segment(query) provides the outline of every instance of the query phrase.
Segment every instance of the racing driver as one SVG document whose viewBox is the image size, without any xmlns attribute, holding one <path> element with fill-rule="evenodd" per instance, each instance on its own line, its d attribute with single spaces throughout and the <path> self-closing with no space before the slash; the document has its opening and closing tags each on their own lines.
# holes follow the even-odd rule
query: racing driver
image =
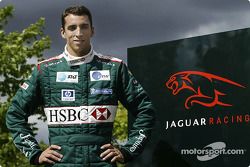
<svg viewBox="0 0 250 167">
<path fill-rule="evenodd" d="M 92 23 L 92 17 L 90 12 L 85 6 L 74 6 L 66 9 L 62 15 L 62 20 L 61 35 L 66 41 L 66 45 L 62 54 L 40 62 L 34 69 L 30 78 L 23 83 L 17 92 L 7 113 L 6 120 L 7 125 L 12 135 L 16 147 L 21 150 L 31 163 L 36 165 L 45 164 L 49 166 L 62 167 L 103 167 L 116 166 L 116 162 L 126 163 L 141 153 L 150 135 L 154 122 L 154 109 L 150 100 L 146 93 L 130 72 L 125 64 L 119 59 L 108 56 L 104 56 L 94 51 L 91 42 L 91 38 L 95 32 Z M 127 143 L 120 146 L 113 146 L 111 142 L 113 123 L 115 118 L 118 100 L 122 103 L 135 118 L 132 129 L 130 130 Z M 49 132 L 49 136 L 50 146 L 44 151 L 40 148 L 27 122 L 28 118 L 38 106 L 42 106 L 46 115 Z"/>
</svg>

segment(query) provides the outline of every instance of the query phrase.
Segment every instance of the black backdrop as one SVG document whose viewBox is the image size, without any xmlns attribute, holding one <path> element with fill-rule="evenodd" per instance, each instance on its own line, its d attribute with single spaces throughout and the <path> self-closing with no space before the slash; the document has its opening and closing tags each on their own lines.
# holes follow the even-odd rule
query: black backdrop
<svg viewBox="0 0 250 167">
<path fill-rule="evenodd" d="M 167 42 L 132 48 L 128 48 L 128 64 L 130 69 L 134 75 L 147 91 L 156 108 L 157 122 L 150 142 L 142 155 L 128 166 L 181 167 L 248 167 L 250 164 L 250 129 L 249 122 L 250 100 L 250 29 L 242 29 L 233 31 L 214 34 Z M 204 152 L 199 154 L 193 153 L 198 150 L 201 151 L 211 151 L 209 155 Z M 223 149 L 229 153 L 212 154 Z M 129 113 L 129 120 L 130 126 L 133 119 Z M 183 149 L 190 151 L 189 154 L 182 153 Z M 236 155 L 236 151 L 241 152 Z"/>
</svg>

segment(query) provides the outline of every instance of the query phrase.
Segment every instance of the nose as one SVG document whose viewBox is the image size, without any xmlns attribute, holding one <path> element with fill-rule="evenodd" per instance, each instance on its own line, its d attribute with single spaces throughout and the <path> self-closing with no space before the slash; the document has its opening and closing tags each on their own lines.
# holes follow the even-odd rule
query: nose
<svg viewBox="0 0 250 167">
<path fill-rule="evenodd" d="M 75 32 L 75 35 L 78 36 L 84 35 L 83 34 L 83 30 L 79 27 L 78 26 Z"/>
</svg>

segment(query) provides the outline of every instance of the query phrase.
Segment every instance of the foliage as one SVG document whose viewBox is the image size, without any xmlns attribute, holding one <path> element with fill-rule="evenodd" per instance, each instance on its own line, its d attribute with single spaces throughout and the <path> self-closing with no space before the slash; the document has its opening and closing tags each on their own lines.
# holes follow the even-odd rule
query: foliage
<svg viewBox="0 0 250 167">
<path fill-rule="evenodd" d="M 11 6 L 7 6 L 0 9 L 0 65 L 0 107 L 0 166 L 4 167 L 19 166 L 30 166 L 28 160 L 24 156 L 14 145 L 7 128 L 5 124 L 5 116 L 12 97 L 13 97 L 23 80 L 27 78 L 31 72 L 33 64 L 28 64 L 27 61 L 29 59 L 42 57 L 42 52 L 50 46 L 50 41 L 49 37 L 44 35 L 42 30 L 45 22 L 45 18 L 40 18 L 36 23 L 32 24 L 21 32 L 16 32 L 18 31 L 6 33 L 3 26 L 7 24 L 8 18 L 12 15 L 14 8 Z M 41 147 L 45 147 L 45 143 L 41 143 Z"/>
<path fill-rule="evenodd" d="M 19 85 L 23 80 L 29 76 L 31 70 L 34 65 L 30 64 L 27 64 L 27 59 L 31 59 L 32 57 L 36 57 L 41 58 L 43 50 L 49 48 L 50 41 L 48 36 L 43 36 L 42 28 L 45 22 L 45 18 L 41 18 L 34 24 L 32 24 L 21 32 L 13 32 L 6 34 L 3 29 L 0 29 L 0 56 L 1 54 L 0 61 L 1 64 L 0 69 L 0 77 L 1 75 L 0 88 L 1 96 L 8 96 L 8 100 L 12 98 L 19 87 Z M 0 25 L 3 25 L 2 20 L 6 20 L 6 17 L 10 16 L 10 9 L 12 12 L 13 8 L 11 7 L 6 7 L 1 9 L 0 16 Z M 2 14 L 4 10 L 8 14 Z M 3 16 L 1 19 L 1 15 Z"/>
<path fill-rule="evenodd" d="M 128 135 L 128 114 L 127 110 L 123 107 L 121 103 L 119 103 L 115 120 L 114 121 L 114 126 L 113 135 L 115 144 L 122 143 L 126 142 Z M 117 166 L 120 167 L 125 167 L 125 165 L 123 164 L 117 163 Z"/>
<path fill-rule="evenodd" d="M 123 107 L 121 103 L 119 103 L 116 116 L 114 123 L 113 137 L 117 140 L 119 141 L 117 142 L 123 142 L 127 139 L 128 127 L 127 110 Z"/>
<path fill-rule="evenodd" d="M 0 166 L 5 167 L 31 167 L 35 165 L 30 165 L 29 161 L 28 160 L 21 151 L 18 150 L 13 143 L 13 142 L 9 135 L 8 137 L 9 139 L 7 143 L 4 143 L 3 146 L 1 142 L 0 146 L 1 144 L 0 157 Z M 42 149 L 48 148 L 46 147 L 48 146 L 44 143 L 42 142 L 39 144 Z"/>
</svg>

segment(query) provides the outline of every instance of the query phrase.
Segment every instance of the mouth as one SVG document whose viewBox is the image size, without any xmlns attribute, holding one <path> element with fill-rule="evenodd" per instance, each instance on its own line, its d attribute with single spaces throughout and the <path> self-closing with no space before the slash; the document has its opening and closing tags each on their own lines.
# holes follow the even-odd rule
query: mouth
<svg viewBox="0 0 250 167">
<path fill-rule="evenodd" d="M 84 40 L 73 40 L 73 42 L 79 44 L 84 42 Z"/>
<path fill-rule="evenodd" d="M 176 95 L 177 94 L 178 84 L 177 82 L 173 82 L 172 86 L 173 94 Z"/>
<path fill-rule="evenodd" d="M 177 94 L 178 86 L 178 82 L 174 81 L 174 82 L 167 83 L 167 87 L 171 90 L 172 90 L 172 92 L 175 96 Z"/>
</svg>

